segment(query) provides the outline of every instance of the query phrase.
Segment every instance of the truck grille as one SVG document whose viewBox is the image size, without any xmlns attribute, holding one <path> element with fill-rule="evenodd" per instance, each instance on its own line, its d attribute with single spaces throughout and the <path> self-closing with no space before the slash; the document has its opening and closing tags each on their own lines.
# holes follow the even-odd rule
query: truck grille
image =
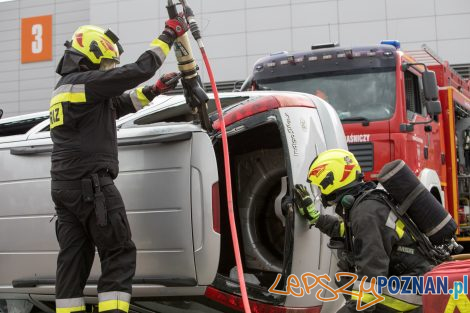
<svg viewBox="0 0 470 313">
<path fill-rule="evenodd" d="M 353 144 L 348 144 L 348 147 L 349 151 L 353 153 L 360 165 L 363 173 L 366 172 L 372 171 L 373 169 L 374 162 L 373 157 L 373 144 L 371 143 L 357 143 Z"/>
</svg>

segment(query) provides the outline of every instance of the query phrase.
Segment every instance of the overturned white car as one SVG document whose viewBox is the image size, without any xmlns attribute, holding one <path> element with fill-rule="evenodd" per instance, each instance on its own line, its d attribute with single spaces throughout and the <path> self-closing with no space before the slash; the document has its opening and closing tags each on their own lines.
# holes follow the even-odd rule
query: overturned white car
<svg viewBox="0 0 470 313">
<path fill-rule="evenodd" d="M 213 312 L 241 307 L 227 214 L 221 142 L 216 113 L 210 115 L 215 131 L 210 134 L 200 128 L 181 96 L 160 96 L 153 104 L 137 113 L 123 117 L 117 122 L 120 166 L 120 173 L 116 181 L 125 203 L 134 241 L 138 250 L 131 312 L 173 312 L 169 308 L 192 312 Z M 259 310 L 301 308 L 308 312 L 332 312 L 341 305 L 340 301 L 323 303 L 315 298 L 315 292 L 301 298 L 274 294 L 267 291 L 280 272 L 285 279 L 290 273 L 299 276 L 307 272 L 333 275 L 336 271 L 336 262 L 327 244 L 329 239 L 316 230 L 308 230 L 306 223 L 288 206 L 282 205 L 284 196 L 292 196 L 292 185 L 305 182 L 308 167 L 317 154 L 327 149 L 347 147 L 341 123 L 331 106 L 319 98 L 306 94 L 286 92 L 221 93 L 229 139 L 234 203 L 250 300 Z M 44 311 L 53 313 L 55 275 L 58 247 L 53 224 L 54 207 L 50 195 L 50 154 L 52 146 L 49 133 L 49 121 L 45 120 L 23 133 L 12 135 L 7 129 L 15 124 L 6 124 L 0 120 L 0 131 L 5 130 L 0 142 L 0 303 L 30 303 Z M 85 291 L 89 303 L 96 303 L 96 284 L 100 271 L 96 260 Z M 209 111 L 215 111 L 213 100 L 209 101 Z"/>
</svg>

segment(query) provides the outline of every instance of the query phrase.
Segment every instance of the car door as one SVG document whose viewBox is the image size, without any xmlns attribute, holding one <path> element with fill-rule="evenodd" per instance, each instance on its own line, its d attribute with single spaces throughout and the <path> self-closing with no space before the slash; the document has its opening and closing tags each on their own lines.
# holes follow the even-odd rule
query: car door
<svg viewBox="0 0 470 313">
<path fill-rule="evenodd" d="M 137 267 L 134 283 L 134 295 L 139 296 L 175 295 L 173 289 L 179 288 L 181 294 L 200 294 L 204 292 L 204 286 L 210 284 L 215 276 L 219 255 L 219 234 L 214 230 L 212 193 L 218 179 L 215 155 L 208 135 L 198 127 L 187 123 L 180 123 L 170 126 L 163 125 L 123 128 L 118 131 L 119 156 L 121 172 L 116 182 L 125 203 L 134 241 L 137 247 Z M 54 207 L 50 197 L 50 169 L 51 143 L 47 125 L 42 125 L 23 142 L 10 146 L 6 145 L 0 151 L 2 170 L 0 174 L 0 262 L 0 285 L 8 286 L 25 287 L 33 288 L 42 285 L 41 292 L 53 293 L 58 246 L 53 225 L 50 221 L 54 213 Z M 96 257 L 88 283 L 95 284 L 100 274 L 99 261 Z M 92 285 L 88 292 L 94 295 L 96 291 Z"/>
</svg>

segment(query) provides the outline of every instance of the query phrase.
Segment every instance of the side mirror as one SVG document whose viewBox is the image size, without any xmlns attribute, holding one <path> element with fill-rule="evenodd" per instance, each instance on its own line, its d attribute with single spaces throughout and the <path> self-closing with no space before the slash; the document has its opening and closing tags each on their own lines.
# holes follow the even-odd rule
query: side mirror
<svg viewBox="0 0 470 313">
<path fill-rule="evenodd" d="M 429 115 L 434 116 L 440 114 L 442 111 L 441 104 L 438 99 L 438 90 L 436 77 L 434 71 L 426 71 L 422 73 L 423 89 L 426 102 L 426 108 Z"/>
<path fill-rule="evenodd" d="M 440 101 L 426 101 L 426 106 L 427 112 L 430 116 L 434 116 L 442 113 L 442 110 Z"/>
<path fill-rule="evenodd" d="M 430 101 L 434 101 L 438 100 L 438 90 L 436 77 L 434 72 L 432 71 L 427 71 L 426 69 L 426 71 L 422 73 L 423 88 L 425 100 Z"/>
</svg>

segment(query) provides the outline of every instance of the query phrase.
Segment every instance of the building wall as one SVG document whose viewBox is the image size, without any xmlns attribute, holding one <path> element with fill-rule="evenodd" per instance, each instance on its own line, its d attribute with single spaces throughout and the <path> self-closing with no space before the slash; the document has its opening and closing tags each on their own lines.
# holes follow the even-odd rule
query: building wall
<svg viewBox="0 0 470 313">
<path fill-rule="evenodd" d="M 470 1 L 466 0 L 189 0 L 202 30 L 207 51 L 217 81 L 242 80 L 247 76 L 256 60 L 270 52 L 280 51 L 307 50 L 313 44 L 337 41 L 343 46 L 375 44 L 384 39 L 396 39 L 401 41 L 403 49 L 418 49 L 424 42 L 451 64 L 470 64 Z M 7 116 L 47 109 L 50 93 L 59 77 L 53 72 L 63 50 L 63 43 L 79 25 L 90 23 L 113 29 L 120 37 L 125 50 L 122 59 L 122 64 L 134 61 L 148 47 L 149 42 L 161 32 L 167 15 L 165 0 L 18 0 L 0 4 L 0 105 Z M 53 61 L 27 64 L 20 64 L 20 18 L 53 13 L 54 33 Z M 176 70 L 176 62 L 172 52 L 152 82 L 162 73 Z M 193 51 L 201 68 L 201 77 L 207 82 L 207 76 L 198 51 Z"/>
<path fill-rule="evenodd" d="M 0 106 L 5 112 L 4 117 L 24 113 L 28 113 L 47 110 L 51 92 L 59 76 L 55 74 L 55 67 L 63 52 L 63 43 L 78 26 L 89 21 L 89 1 L 62 0 L 23 0 L 0 3 Z M 21 18 L 45 15 L 53 14 L 53 57 L 52 61 L 21 64 L 20 46 Z"/>
</svg>

